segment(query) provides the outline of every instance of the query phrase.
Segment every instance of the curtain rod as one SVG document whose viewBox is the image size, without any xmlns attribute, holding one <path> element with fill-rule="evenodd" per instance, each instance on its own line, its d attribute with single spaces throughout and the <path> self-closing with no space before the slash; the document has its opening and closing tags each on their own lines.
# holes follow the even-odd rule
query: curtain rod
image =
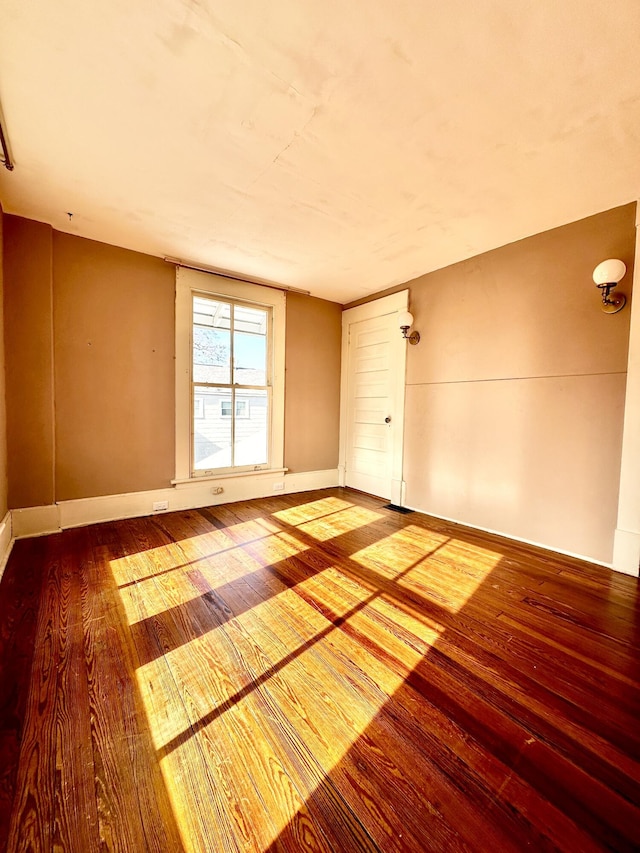
<svg viewBox="0 0 640 853">
<path fill-rule="evenodd" d="M 164 261 L 175 266 L 229 278 L 238 281 L 267 287 L 287 292 L 292 292 L 304 295 L 310 295 L 310 291 L 293 287 L 282 285 L 259 279 L 253 279 L 245 277 L 229 271 L 209 266 L 196 264 L 169 257 L 164 257 Z"/>
</svg>

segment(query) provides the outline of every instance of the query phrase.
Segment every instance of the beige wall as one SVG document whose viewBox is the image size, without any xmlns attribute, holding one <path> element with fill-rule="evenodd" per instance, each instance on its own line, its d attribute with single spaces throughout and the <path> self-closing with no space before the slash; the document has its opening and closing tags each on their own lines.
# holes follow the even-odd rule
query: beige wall
<svg viewBox="0 0 640 853">
<path fill-rule="evenodd" d="M 49 504 L 54 500 L 54 434 L 52 332 L 52 230 L 50 226 L 13 216 L 4 216 L 4 325 L 5 337 L 8 500 L 10 508 L 25 507 Z"/>
<path fill-rule="evenodd" d="M 174 396 L 175 392 L 174 331 L 175 269 L 159 259 L 51 230 L 50 226 L 13 216 L 5 216 L 7 391 L 10 507 L 16 508 L 49 504 L 58 501 L 168 487 L 174 474 Z M 337 466 L 341 310 L 339 305 L 294 294 L 287 307 L 285 465 L 293 471 L 320 470 Z"/>
<path fill-rule="evenodd" d="M 2 207 L 0 204 L 0 337 L 0 460 L 0 520 L 5 516 L 8 507 L 7 490 L 7 465 L 6 432 L 5 383 L 4 336 L 3 312 L 4 308 L 4 287 L 3 266 L 4 251 L 3 236 L 4 232 Z"/>
<path fill-rule="evenodd" d="M 174 268 L 159 259 L 71 235 L 53 232 L 54 345 L 56 425 L 56 501 L 166 487 L 174 474 Z"/>
<path fill-rule="evenodd" d="M 630 296 L 634 250 L 634 205 L 627 205 L 501 248 L 409 282 L 410 307 L 423 340 L 416 347 L 408 346 L 404 470 L 408 506 L 607 562 L 611 560 L 617 508 L 630 310 L 609 317 L 599 310 L 599 294 L 590 277 L 596 264 L 607 257 L 622 257 L 629 269 L 620 289 Z"/>
<path fill-rule="evenodd" d="M 287 319 L 284 465 L 292 472 L 337 468 L 338 456 L 340 392 L 341 326 L 341 307 L 334 303 L 289 292 L 287 296 Z"/>
</svg>

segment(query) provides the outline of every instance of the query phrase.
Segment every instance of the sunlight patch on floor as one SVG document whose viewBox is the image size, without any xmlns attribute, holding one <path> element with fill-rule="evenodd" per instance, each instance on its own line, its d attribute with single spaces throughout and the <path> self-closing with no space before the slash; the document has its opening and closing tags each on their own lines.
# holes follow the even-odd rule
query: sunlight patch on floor
<svg viewBox="0 0 640 853">
<path fill-rule="evenodd" d="M 136 678 L 147 716 L 154 746 L 157 750 L 181 734 L 189 724 L 184 707 L 176 693 L 176 687 L 175 682 L 164 658 L 160 657 L 138 668 L 136 672 Z"/>
<path fill-rule="evenodd" d="M 310 632 L 302 641 L 291 628 L 276 633 L 280 614 L 266 601 L 253 614 L 272 630 L 260 635 L 261 645 L 251 653 L 250 614 L 233 622 L 246 622 L 246 632 L 224 639 L 225 650 L 215 662 L 216 675 L 212 678 L 211 660 L 204 678 L 197 640 L 181 651 L 182 662 L 177 672 L 175 659 L 171 665 L 181 694 L 188 697 L 188 708 L 205 722 L 200 728 L 194 719 L 194 733 L 161 758 L 161 766 L 179 816 L 181 791 L 177 789 L 175 774 L 189 751 L 199 745 L 206 757 L 214 789 L 225 797 L 232 821 L 234 805 L 246 813 L 264 815 L 253 839 L 254 848 L 266 852 L 291 821 L 306 810 L 305 803 L 334 768 L 347 758 L 352 747 L 372 724 L 385 704 L 423 657 L 422 653 L 392 648 L 401 655 L 402 664 L 395 669 L 379 660 L 356 641 L 315 614 L 312 620 L 316 629 L 324 625 L 323 631 Z M 301 772 L 293 755 L 309 752 L 322 770 L 320 777 Z M 241 660 L 252 678 L 245 677 L 243 692 L 234 669 Z M 208 722 L 208 716 L 215 707 L 224 707 L 224 712 Z M 357 613 L 347 620 L 361 626 L 365 616 Z M 257 679 L 275 669 L 269 677 L 253 689 Z M 240 696 L 229 704 L 233 684 Z M 434 629 L 430 636 L 434 643 L 441 634 Z"/>
<path fill-rule="evenodd" d="M 302 523 L 297 525 L 299 530 L 319 541 L 324 541 L 332 539 L 346 533 L 351 532 L 381 519 L 382 515 L 365 508 L 354 507 L 336 511 L 323 517 Z"/>
<path fill-rule="evenodd" d="M 369 611 L 373 614 L 378 614 L 386 621 L 394 625 L 394 638 L 399 633 L 399 629 L 416 639 L 420 643 L 419 647 L 423 652 L 425 646 L 430 646 L 445 630 L 444 626 L 436 619 L 428 616 L 424 613 L 424 609 L 407 602 L 389 596 L 381 595 L 373 600 L 369 605 Z"/>
<path fill-rule="evenodd" d="M 162 549 L 156 548 L 153 563 L 148 551 L 111 561 L 111 571 L 118 584 L 127 619 L 130 625 L 201 597 L 204 593 L 224 587 L 271 564 L 300 553 L 308 548 L 294 535 L 276 528 L 274 532 L 260 538 L 258 555 L 254 557 L 246 553 L 240 546 L 232 544 L 228 551 L 211 555 L 206 539 L 201 536 L 182 541 L 180 554 L 174 552 L 173 559 L 181 561 L 174 565 L 170 558 L 171 551 L 167 545 L 163 558 Z M 196 575 L 206 577 L 206 585 L 194 581 Z M 144 597 L 144 606 L 140 616 L 139 596 Z"/>
<path fill-rule="evenodd" d="M 173 568 L 181 568 L 194 557 L 189 556 L 189 544 L 203 539 L 203 535 L 195 535 L 190 538 L 141 551 L 133 555 L 111 560 L 111 568 L 115 582 L 119 586 L 132 580 L 139 580 Z M 222 531 L 215 531 L 210 534 L 204 534 L 206 543 L 205 554 L 210 556 L 238 547 L 236 543 Z"/>
<path fill-rule="evenodd" d="M 128 623 L 131 627 L 148 619 L 162 614 L 174 605 L 168 602 L 165 591 L 154 579 L 143 583 L 137 583 L 125 587 L 120 590 L 120 595 Z M 198 593 L 182 574 L 174 585 L 176 603 L 184 604 L 201 596 Z M 141 613 L 140 599 L 144 599 L 144 608 Z"/>
<path fill-rule="evenodd" d="M 500 560 L 502 555 L 409 524 L 329 566 L 308 566 L 300 581 L 284 588 L 277 576 L 279 563 L 308 550 L 308 536 L 322 542 L 378 521 L 380 514 L 337 499 L 326 499 L 273 514 L 281 524 L 260 517 L 111 562 L 129 624 L 145 623 L 132 635 L 140 661 L 136 678 L 167 789 L 186 850 L 226 849 L 238 838 L 247 848 L 267 852 L 286 827 L 308 811 L 306 803 L 336 766 L 358 760 L 351 749 L 370 727 L 385 725 L 375 718 L 445 631 L 433 603 L 456 613 Z M 263 815 L 260 821 L 247 821 L 247 815 Z M 308 764 L 299 757 L 308 754 L 314 759 Z M 219 599 L 206 597 L 221 588 Z M 300 530 L 282 530 L 282 522 Z"/>
<path fill-rule="evenodd" d="M 274 517 L 290 525 L 295 526 L 316 519 L 326 516 L 345 509 L 353 508 L 354 504 L 342 499 L 333 497 L 313 501 L 303 504 L 299 504 L 294 507 L 272 513 Z"/>
<path fill-rule="evenodd" d="M 260 516 L 252 519 L 227 525 L 222 532 L 229 536 L 235 544 L 246 544 L 263 538 L 281 530 L 281 527 L 276 524 L 267 516 Z"/>
<path fill-rule="evenodd" d="M 374 609 L 383 614 L 392 606 L 379 591 L 367 589 L 333 565 L 324 570 L 326 604 L 327 573 L 335 580 L 334 612 L 342 622 L 338 628 L 292 588 L 260 601 L 260 593 L 246 588 L 257 600 L 246 600 L 247 609 L 207 633 L 173 649 L 164 649 L 162 656 L 139 667 L 136 676 L 163 775 L 181 834 L 189 850 L 225 849 L 225 838 L 244 837 L 249 848 L 266 852 L 291 821 L 306 813 L 306 802 L 335 766 L 341 763 L 384 706 L 443 631 L 439 625 L 428 625 L 405 612 L 393 616 L 400 629 L 419 632 L 421 648 L 411 648 L 375 617 Z M 343 629 L 345 625 L 365 635 L 397 664 L 391 666 Z M 150 603 L 138 583 L 120 592 L 130 594 L 139 619 Z M 322 769 L 320 776 L 301 771 L 294 754 L 307 751 L 314 756 L 313 765 Z M 213 825 L 198 817 L 200 806 L 195 798 L 205 799 Z M 310 595 L 319 579 L 316 574 L 299 584 Z M 247 813 L 265 816 L 255 825 L 245 823 Z"/>
<path fill-rule="evenodd" d="M 395 581 L 403 591 L 399 599 L 405 599 L 407 590 L 416 593 L 426 601 L 431 601 L 454 613 L 464 605 L 503 557 L 501 553 L 474 546 L 460 540 L 451 540 L 445 535 L 437 534 L 414 525 L 409 525 L 351 555 L 352 561 L 379 574 L 383 579 Z"/>
<path fill-rule="evenodd" d="M 426 531 L 421 528 L 410 525 L 376 541 L 351 555 L 350 559 L 366 568 L 373 569 L 385 578 L 394 578 L 421 560 L 448 540 L 447 536 Z"/>
<path fill-rule="evenodd" d="M 234 828 L 242 835 L 246 830 L 255 833 L 252 843 L 255 849 L 266 851 L 288 824 L 306 807 L 305 803 L 328 773 L 341 761 L 403 681 L 403 676 L 379 665 L 374 678 L 363 676 L 354 683 L 347 679 L 333 679 L 333 667 L 341 668 L 339 658 L 331 653 L 325 637 L 314 647 L 310 636 L 302 648 L 291 648 L 289 654 L 301 652 L 269 679 L 225 708 L 224 713 L 199 728 L 185 739 L 161 758 L 161 767 L 179 821 L 187 820 L 180 781 L 182 766 L 192 763 L 194 751 L 204 754 L 212 789 L 225 800 L 228 821 L 238 821 L 237 808 L 244 814 L 264 815 L 259 826 Z M 233 659 L 229 648 L 230 661 L 218 660 L 218 676 L 212 681 L 210 668 L 202 680 L 197 652 L 195 667 L 175 674 L 179 692 L 188 699 L 189 713 L 206 719 L 213 708 L 223 706 L 230 690 L 228 672 Z M 299 771 L 291 751 L 309 751 L 322 769 L 321 778 Z M 165 719 L 163 727 L 155 727 L 158 735 L 177 734 Z M 347 643 L 344 661 L 347 669 L 351 649 Z M 318 662 L 318 655 L 326 660 L 324 676 Z M 256 671 L 246 687 L 259 676 Z"/>
<path fill-rule="evenodd" d="M 447 608 L 452 612 L 458 612 L 467 602 L 503 558 L 501 553 L 473 546 L 466 542 L 458 540 L 450 540 L 441 549 L 425 560 L 399 584 L 403 587 L 414 590 Z"/>
</svg>

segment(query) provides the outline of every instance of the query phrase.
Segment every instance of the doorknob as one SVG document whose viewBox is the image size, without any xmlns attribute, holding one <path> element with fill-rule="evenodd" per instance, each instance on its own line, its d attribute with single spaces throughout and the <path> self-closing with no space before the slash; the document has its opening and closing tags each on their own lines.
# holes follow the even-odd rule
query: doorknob
<svg viewBox="0 0 640 853">
<path fill-rule="evenodd" d="M 392 417 L 388 416 L 386 417 L 385 418 L 385 423 L 389 424 L 391 422 L 391 418 Z"/>
</svg>

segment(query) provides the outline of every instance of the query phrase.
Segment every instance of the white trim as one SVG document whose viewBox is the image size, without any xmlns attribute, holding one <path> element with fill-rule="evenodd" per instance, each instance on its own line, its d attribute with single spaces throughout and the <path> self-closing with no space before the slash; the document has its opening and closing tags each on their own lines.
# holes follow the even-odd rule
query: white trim
<svg viewBox="0 0 640 853">
<path fill-rule="evenodd" d="M 640 533 L 633 531 L 622 530 L 618 528 L 615 532 L 614 539 L 613 559 L 612 566 L 616 571 L 636 577 L 639 575 Z"/>
<path fill-rule="evenodd" d="M 60 528 L 60 519 L 58 505 L 48 505 L 11 510 L 13 536 L 18 539 L 58 532 Z"/>
<path fill-rule="evenodd" d="M 636 225 L 635 258 L 633 281 L 633 297 L 630 301 L 630 323 L 621 463 L 618 506 L 617 527 L 614 537 L 613 565 L 616 570 L 636 576 L 640 576 L 640 479 L 637 474 L 640 469 L 640 200 L 636 204 Z"/>
<path fill-rule="evenodd" d="M 600 561 L 588 556 L 558 548 L 542 543 L 506 533 L 502 531 L 491 528 L 476 525 L 450 517 L 441 515 L 427 510 L 412 506 L 407 508 L 428 516 L 475 530 L 486 532 L 504 539 L 510 540 L 533 546 L 550 552 L 580 560 L 609 569 L 615 568 L 611 563 Z"/>
<path fill-rule="evenodd" d="M 251 476 L 266 475 L 275 475 L 287 472 L 288 468 L 277 468 L 275 469 L 267 468 L 256 470 L 247 470 L 230 473 L 229 472 L 217 474 L 211 473 L 194 478 L 189 478 L 181 480 L 171 480 L 172 485 L 179 487 L 205 482 L 239 478 Z"/>
<path fill-rule="evenodd" d="M 403 290 L 342 312 L 341 388 L 340 399 L 339 463 L 338 468 L 340 475 L 339 483 L 343 487 L 346 483 L 347 422 L 348 412 L 348 377 L 350 326 L 357 322 L 407 310 L 409 298 L 409 290 Z M 400 355 L 397 367 L 396 381 L 393 383 L 395 395 L 392 405 L 393 426 L 390 498 L 400 504 L 401 490 L 398 484 L 402 481 L 403 465 L 405 390 L 406 378 L 406 348 L 409 344 L 405 343 L 399 351 Z M 400 326 L 396 334 L 401 338 Z"/>
<path fill-rule="evenodd" d="M 338 469 L 328 469 L 317 471 L 292 473 L 287 475 L 284 479 L 286 493 L 291 493 L 338 487 Z"/>
<path fill-rule="evenodd" d="M 175 481 L 196 480 L 201 477 L 191 477 L 190 445 L 191 441 L 191 351 L 192 317 L 191 295 L 193 291 L 225 296 L 271 307 L 273 327 L 272 342 L 272 392 L 271 396 L 272 404 L 270 442 L 270 468 L 265 470 L 283 469 L 284 451 L 284 400 L 286 321 L 286 293 L 266 286 L 252 284 L 178 266 L 176 270 L 176 327 L 175 332 L 176 364 L 175 429 L 176 449 Z"/>
<path fill-rule="evenodd" d="M 63 529 L 85 526 L 89 524 L 150 515 L 160 515 L 164 512 L 192 509 L 281 494 L 288 494 L 337 487 L 339 477 L 338 468 L 316 471 L 292 473 L 281 477 L 275 474 L 272 480 L 248 483 L 246 479 L 231 484 L 225 483 L 223 494 L 213 494 L 211 487 L 201 483 L 194 483 L 188 488 L 178 490 L 174 488 L 65 501 L 58 504 L 10 511 L 11 526 L 7 517 L 0 523 L 0 551 L 4 541 L 6 550 L 5 563 L 15 539 L 37 536 L 59 532 Z M 485 532 L 610 569 L 622 570 L 611 564 L 535 541 L 507 534 L 501 531 L 472 524 L 415 507 L 407 508 L 460 526 Z M 154 501 L 169 501 L 169 510 L 154 513 L 152 509 Z M 7 531 L 12 528 L 14 537 L 6 544 Z M 273 488 L 284 481 L 284 489 Z M 2 575 L 3 563 L 0 557 L 0 579 Z M 631 536 L 639 536 L 625 531 L 620 531 Z"/>
<path fill-rule="evenodd" d="M 168 512 L 236 502 L 285 493 L 293 493 L 335 487 L 338 483 L 338 471 L 334 469 L 286 474 L 282 470 L 261 472 L 251 477 L 233 478 L 220 478 L 220 485 L 216 486 L 211 482 L 193 481 L 180 487 L 104 496 L 59 502 L 59 504 L 15 510 L 11 512 L 16 538 L 21 538 L 57 532 L 63 529 L 85 526 L 89 524 L 142 516 L 157 515 Z M 168 510 L 153 513 L 153 504 L 159 501 L 168 501 Z M 284 488 L 274 488 L 282 483 Z M 216 494 L 218 488 L 223 490 Z"/>
<path fill-rule="evenodd" d="M 405 289 L 349 309 L 345 309 L 342 314 L 342 319 L 343 329 L 347 325 L 369 319 L 373 319 L 383 315 L 405 310 L 408 304 L 409 290 Z M 401 336 L 400 327 L 398 327 L 398 335 Z"/>
<path fill-rule="evenodd" d="M 12 535 L 12 524 L 11 511 L 7 511 L 4 517 L 0 523 L 0 580 L 1 580 L 15 540 Z"/>
<path fill-rule="evenodd" d="M 401 479 L 392 479 L 391 484 L 391 491 L 390 502 L 396 506 L 402 506 L 404 497 L 403 482 Z"/>
</svg>

